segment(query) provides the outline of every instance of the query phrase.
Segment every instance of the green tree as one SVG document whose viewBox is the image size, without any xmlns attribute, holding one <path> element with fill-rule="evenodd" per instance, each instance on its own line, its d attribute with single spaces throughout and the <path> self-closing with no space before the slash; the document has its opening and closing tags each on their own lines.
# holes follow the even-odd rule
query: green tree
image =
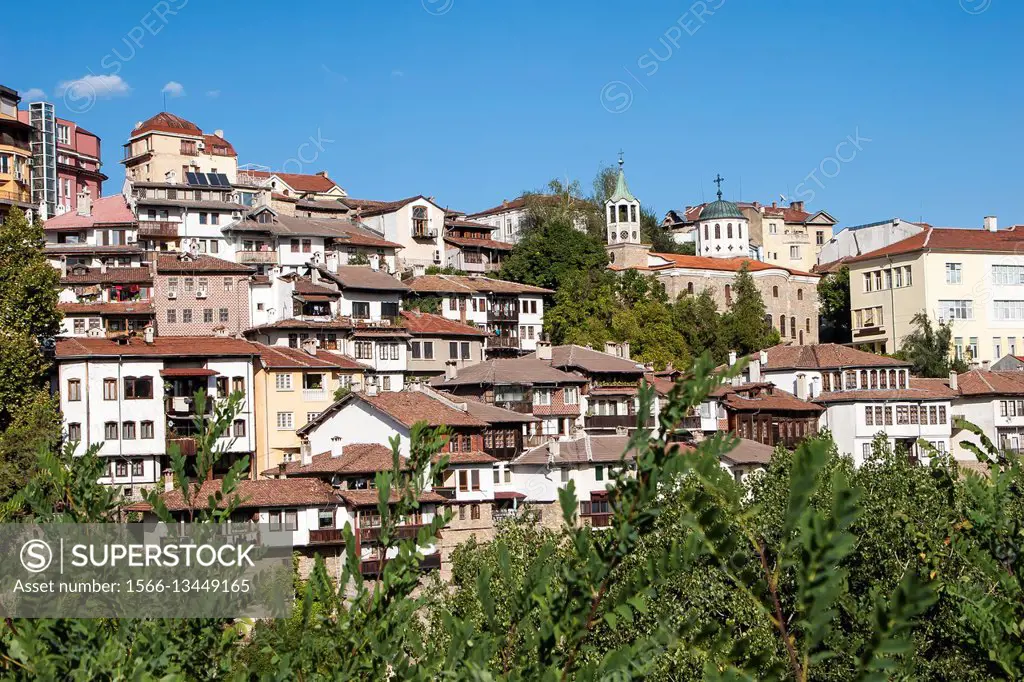
<svg viewBox="0 0 1024 682">
<path fill-rule="evenodd" d="M 819 314 L 821 329 L 821 342 L 846 343 L 851 341 L 850 318 L 850 274 L 848 266 L 842 266 L 838 272 L 824 275 L 819 281 L 817 288 L 820 309 Z"/>
<path fill-rule="evenodd" d="M 59 273 L 46 260 L 43 250 L 45 240 L 41 223 L 30 223 L 20 209 L 13 208 L 0 227 L 0 328 L 10 332 L 24 333 L 36 339 L 50 339 L 59 333 L 62 315 L 58 309 Z"/>
<path fill-rule="evenodd" d="M 687 366 L 690 362 L 690 357 L 684 337 L 674 326 L 671 312 L 665 303 L 652 297 L 635 303 L 630 307 L 619 309 L 612 317 L 611 327 L 613 338 L 617 341 L 630 341 L 631 357 L 639 362 L 653 363 L 656 369 L 663 369 L 669 362 L 676 366 Z"/>
<path fill-rule="evenodd" d="M 672 306 L 671 310 L 673 327 L 683 336 L 690 353 L 695 357 L 707 352 L 718 362 L 724 362 L 727 358 L 729 350 L 724 330 L 725 324 L 724 316 L 719 312 L 713 293 L 710 289 L 705 289 L 695 296 L 682 294 Z"/>
<path fill-rule="evenodd" d="M 566 344 L 590 345 L 601 348 L 605 342 L 611 339 L 611 318 L 617 306 L 615 290 L 614 275 L 606 270 L 593 269 L 588 271 L 579 271 L 569 274 L 555 293 L 554 304 L 545 309 L 545 332 L 555 345 Z"/>
<path fill-rule="evenodd" d="M 733 281 L 732 288 L 732 304 L 726 313 L 723 326 L 726 338 L 731 349 L 743 355 L 774 345 L 780 338 L 766 317 L 766 307 L 745 262 Z"/>
<path fill-rule="evenodd" d="M 915 314 L 911 321 L 914 330 L 903 338 L 901 346 L 895 356 L 912 363 L 912 373 L 918 376 L 936 378 L 941 378 L 949 376 L 950 371 L 965 372 L 969 369 L 964 359 L 951 357 L 952 327 L 947 323 L 940 323 L 934 326 L 926 313 L 920 312 Z"/>
<path fill-rule="evenodd" d="M 606 268 L 608 261 L 602 242 L 577 230 L 566 216 L 555 216 L 549 220 L 545 220 L 526 230 L 502 266 L 501 277 L 508 280 L 557 290 L 570 274 Z"/>
</svg>

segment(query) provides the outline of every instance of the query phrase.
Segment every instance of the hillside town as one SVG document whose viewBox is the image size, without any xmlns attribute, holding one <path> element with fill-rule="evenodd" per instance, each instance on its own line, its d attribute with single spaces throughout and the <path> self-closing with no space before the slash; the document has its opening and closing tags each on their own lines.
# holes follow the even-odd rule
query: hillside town
<svg viewBox="0 0 1024 682">
<path fill-rule="evenodd" d="M 416 196 L 356 198 L 344 188 L 353 178 L 274 171 L 245 161 L 255 150 L 236 150 L 224 129 L 209 129 L 165 110 L 126 128 L 123 140 L 124 185 L 113 188 L 101 166 L 101 140 L 44 102 L 23 102 L 17 91 L 0 86 L 0 221 L 18 213 L 42 224 L 45 258 L 59 274 L 60 331 L 52 343 L 51 391 L 58 399 L 64 437 L 81 455 L 92 445 L 109 465 L 100 482 L 119 491 L 127 511 L 146 517 L 145 491 L 161 491 L 172 514 L 189 510 L 169 478 L 171 451 L 196 455 L 196 424 L 213 413 L 198 391 L 217 402 L 237 393 L 245 397 L 222 439 L 214 479 L 245 459 L 237 518 L 292 531 L 299 554 L 340 557 L 346 523 L 356 532 L 364 576 L 382 572 L 375 474 L 392 468 L 392 440 L 405 460 L 416 423 L 445 428 L 447 466 L 421 494 L 421 514 L 405 521 L 411 535 L 446 508 L 452 516 L 439 544 L 426 550 L 422 567 L 447 573 L 452 551 L 468 539 L 489 540 L 503 520 L 528 513 L 542 527 L 560 525 L 559 490 L 574 482 L 581 523 L 600 528 L 611 523 L 608 489 L 612 472 L 631 467 L 630 435 L 638 428 L 655 428 L 668 395 L 689 368 L 655 360 L 627 337 L 578 344 L 553 335 L 551 315 L 561 292 L 504 276 L 503 268 L 529 233 L 534 204 L 558 204 L 559 196 L 493 197 L 486 207 L 451 207 L 425 185 Z M 685 447 L 727 431 L 740 439 L 720 465 L 741 482 L 767 466 L 773 453 L 827 430 L 841 453 L 863 463 L 879 433 L 917 464 L 948 455 L 972 469 L 980 436 L 956 425 L 964 417 L 1004 450 L 1020 451 L 1024 429 L 1024 266 L 1017 262 L 1024 232 L 984 215 L 975 226 L 939 227 L 894 217 L 854 227 L 801 201 L 731 202 L 728 182 L 715 173 L 716 199 L 668 211 L 653 228 L 672 251 L 656 250 L 620 154 L 600 216 L 607 275 L 638 277 L 662 289 L 669 304 L 705 296 L 721 311 L 735 305 L 741 281 L 751 283 L 762 303 L 768 346 L 725 348 L 720 366 L 739 370 L 678 425 L 674 437 Z M 922 318 L 950 333 L 948 374 L 924 377 L 899 352 Z M 848 276 L 847 339 L 826 328 L 819 295 L 823 282 Z M 638 424 L 645 386 L 654 390 L 650 421 Z"/>
</svg>

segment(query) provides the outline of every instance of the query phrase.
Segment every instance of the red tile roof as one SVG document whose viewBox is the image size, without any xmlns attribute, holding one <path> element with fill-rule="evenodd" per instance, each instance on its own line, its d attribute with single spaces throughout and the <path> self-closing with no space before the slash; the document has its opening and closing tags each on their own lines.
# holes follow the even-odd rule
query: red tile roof
<svg viewBox="0 0 1024 682">
<path fill-rule="evenodd" d="M 208 154 L 229 156 L 233 156 L 237 157 L 237 153 L 232 144 L 222 137 L 216 135 L 204 134 L 204 140 L 206 147 L 205 152 Z"/>
<path fill-rule="evenodd" d="M 463 214 L 447 211 L 445 223 L 446 227 L 459 227 L 479 230 L 482 231 L 492 231 L 498 229 L 496 226 L 465 219 L 457 216 L 462 216 Z"/>
<path fill-rule="evenodd" d="M 109 315 L 152 315 L 156 313 L 152 301 L 138 301 L 136 302 L 106 302 L 84 303 L 58 303 L 58 308 L 68 317 L 88 314 Z"/>
<path fill-rule="evenodd" d="M 486 293 L 515 294 L 554 294 L 552 290 L 524 284 L 481 276 L 431 275 L 425 275 L 409 280 L 408 285 L 410 291 L 420 293 L 460 293 L 467 294 L 475 292 Z"/>
<path fill-rule="evenodd" d="M 469 336 L 482 337 L 490 335 L 477 327 L 446 319 L 442 316 L 418 311 L 402 311 L 401 315 L 404 321 L 404 325 L 408 332 L 415 336 L 421 335 L 426 336 Z"/>
<path fill-rule="evenodd" d="M 272 176 L 278 177 L 292 189 L 301 193 L 327 193 L 339 186 L 325 175 L 317 174 L 304 174 L 258 171 L 249 170 L 245 172 L 255 178 L 268 178 Z M 293 197 L 285 197 L 281 196 L 287 200 L 293 200 Z"/>
<path fill-rule="evenodd" d="M 359 398 L 407 427 L 421 421 L 426 421 L 429 426 L 480 427 L 487 426 L 487 422 L 472 416 L 466 412 L 452 408 L 422 392 L 408 390 L 399 392 L 382 392 L 375 396 L 357 394 Z"/>
<path fill-rule="evenodd" d="M 380 444 L 370 443 L 361 443 L 344 446 L 339 456 L 335 456 L 329 451 L 313 456 L 309 464 L 305 465 L 294 461 L 286 464 L 283 473 L 279 467 L 263 471 L 263 475 L 278 475 L 282 473 L 286 476 L 316 476 L 324 474 L 356 475 L 363 474 L 374 474 L 378 472 L 392 470 L 393 456 L 391 449 Z M 407 459 L 400 457 L 399 461 L 401 469 L 407 469 Z"/>
<path fill-rule="evenodd" d="M 766 445 L 752 440 L 739 438 L 736 447 L 722 455 L 722 458 L 733 464 L 746 465 L 766 465 L 769 463 L 774 450 L 773 446 Z"/>
<path fill-rule="evenodd" d="M 822 407 L 811 402 L 801 400 L 792 394 L 778 388 L 769 383 L 760 383 L 737 386 L 728 385 L 719 387 L 713 393 L 720 395 L 727 409 L 738 411 L 756 411 L 807 412 L 819 414 L 823 411 Z"/>
<path fill-rule="evenodd" d="M 394 201 L 388 201 L 370 200 L 347 197 L 340 200 L 354 210 L 357 209 L 360 216 L 374 216 L 394 212 L 414 201 L 421 199 L 425 200 L 437 206 L 433 200 L 423 195 L 417 195 Z"/>
<path fill-rule="evenodd" d="M 334 297 L 340 297 L 341 293 L 336 289 L 313 283 L 310 279 L 304 278 L 296 279 L 294 291 L 300 294 L 316 294 Z"/>
<path fill-rule="evenodd" d="M 380 492 L 376 489 L 370 489 L 366 490 L 340 490 L 336 493 L 343 499 L 347 506 L 354 507 L 374 507 L 378 505 Z M 436 493 L 431 491 L 422 492 L 419 498 L 419 503 L 438 504 L 442 504 L 446 501 L 443 497 Z M 400 499 L 399 491 L 392 489 L 389 496 L 389 503 L 395 503 Z"/>
<path fill-rule="evenodd" d="M 157 254 L 157 274 L 176 273 L 191 273 L 195 272 L 218 273 L 251 274 L 256 271 L 251 267 L 204 254 L 193 256 L 182 253 Z"/>
<path fill-rule="evenodd" d="M 848 259 L 847 263 L 853 264 L 885 257 L 928 251 L 953 252 L 979 252 L 1019 254 L 1024 248 L 1024 230 L 1007 229 L 994 232 L 976 229 L 938 228 L 930 227 L 917 234 L 874 251 Z"/>
<path fill-rule="evenodd" d="M 364 371 L 371 369 L 343 354 L 331 351 L 319 350 L 316 355 L 311 355 L 303 350 L 286 346 L 270 346 L 258 343 L 253 344 L 257 348 L 264 366 L 271 369 L 330 369 Z"/>
<path fill-rule="evenodd" d="M 76 268 L 69 268 L 69 274 L 61 278 L 60 283 L 66 285 L 89 284 L 139 284 L 152 282 L 152 276 L 149 267 L 112 267 L 103 272 L 98 268 L 87 268 L 88 271 L 82 274 L 70 274 Z"/>
<path fill-rule="evenodd" d="M 447 236 L 443 238 L 445 242 L 464 248 L 476 247 L 476 248 L 497 250 L 504 251 L 512 251 L 513 247 L 511 244 L 504 242 L 488 239 L 482 239 L 464 238 Z"/>
<path fill-rule="evenodd" d="M 83 216 L 73 211 L 51 218 L 44 223 L 44 230 L 51 231 L 58 230 L 85 229 L 99 225 L 135 225 L 138 221 L 125 200 L 123 195 L 119 194 L 95 199 L 92 203 L 91 215 Z"/>
<path fill-rule="evenodd" d="M 490 464 L 496 462 L 496 458 L 486 453 L 479 451 L 463 452 L 447 452 L 439 454 L 433 458 L 436 463 L 442 456 L 448 456 L 450 465 Z"/>
<path fill-rule="evenodd" d="M 963 396 L 1014 395 L 1024 395 L 1024 373 L 1018 370 L 1003 371 L 972 370 L 957 376 L 958 393 Z"/>
<path fill-rule="evenodd" d="M 779 345 L 767 349 L 768 362 L 760 368 L 762 373 L 790 369 L 837 369 L 867 367 L 910 367 L 911 363 L 880 355 L 875 354 L 836 344 L 818 344 L 801 346 Z M 749 358 L 756 359 L 757 353 Z"/>
<path fill-rule="evenodd" d="M 218 508 L 226 508 L 230 500 L 238 499 L 240 508 L 249 509 L 271 507 L 307 507 L 336 504 L 340 501 L 332 486 L 323 481 L 315 478 L 280 479 L 244 480 L 239 481 L 235 491 L 231 496 L 227 496 L 218 503 Z M 208 507 L 208 498 L 221 489 L 221 480 L 203 482 L 192 495 L 192 506 L 186 505 L 181 492 L 177 490 L 162 493 L 161 497 L 169 511 L 181 511 Z"/>
<path fill-rule="evenodd" d="M 574 385 L 586 383 L 586 379 L 579 374 L 564 372 L 551 366 L 549 362 L 526 356 L 517 358 L 495 359 L 461 368 L 453 379 L 437 378 L 435 385 L 441 388 L 448 388 L 456 386 L 469 385 L 491 386 L 498 385 L 569 384 Z"/>
<path fill-rule="evenodd" d="M 256 345 L 243 340 L 226 337 L 209 337 L 157 336 L 152 344 L 147 344 L 143 339 L 134 337 L 123 343 L 103 338 L 71 338 L 58 340 L 56 346 L 56 359 L 87 357 L 145 356 L 158 357 L 174 357 L 178 356 L 199 357 L 252 356 L 259 354 L 259 350 Z"/>
<path fill-rule="evenodd" d="M 948 400 L 956 397 L 957 393 L 951 390 L 944 379 L 924 379 L 911 377 L 909 387 L 904 389 L 876 389 L 824 392 L 818 395 L 813 401 L 821 403 L 863 402 L 905 400 L 911 401 L 920 400 Z"/>
<path fill-rule="evenodd" d="M 749 272 L 756 272 L 771 270 L 781 270 L 797 276 L 819 277 L 816 275 L 787 267 L 739 257 L 735 258 L 719 258 L 652 252 L 650 255 L 663 259 L 666 263 L 633 268 L 632 269 L 657 271 L 675 268 L 737 272 L 746 264 Z"/>
<path fill-rule="evenodd" d="M 174 114 L 167 112 L 161 112 L 141 123 L 132 130 L 129 138 L 134 138 L 144 133 L 151 132 L 161 132 L 182 135 L 202 137 L 207 146 L 206 153 L 212 153 L 214 146 L 226 147 L 227 154 L 231 156 L 238 156 L 232 145 L 223 138 L 216 135 L 207 135 L 194 123 Z"/>
</svg>

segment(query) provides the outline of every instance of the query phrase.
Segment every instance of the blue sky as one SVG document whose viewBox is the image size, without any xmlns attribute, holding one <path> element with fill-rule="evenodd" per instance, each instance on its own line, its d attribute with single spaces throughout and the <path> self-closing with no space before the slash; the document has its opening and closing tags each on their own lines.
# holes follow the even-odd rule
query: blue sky
<svg viewBox="0 0 1024 682">
<path fill-rule="evenodd" d="M 355 197 L 392 199 L 421 193 L 465 211 L 480 210 L 558 177 L 580 179 L 588 190 L 595 172 L 624 149 L 631 190 L 659 213 L 713 196 L 712 177 L 721 172 L 727 198 L 770 202 L 781 194 L 831 212 L 844 226 L 896 216 L 944 225 L 980 225 L 982 216 L 995 213 L 1003 224 L 1024 223 L 1024 194 L 1021 189 L 1021 51 L 1016 44 L 1024 24 L 1024 3 L 1001 0 L 772 0 L 643 1 L 421 0 L 228 3 L 192 0 L 146 3 L 110 0 L 85 6 L 62 1 L 53 5 L 45 30 L 39 30 L 38 6 L 20 2 L 6 8 L 7 26 L 23 26 L 29 40 L 0 42 L 0 83 L 25 91 L 37 87 L 58 104 L 58 115 L 74 119 L 103 138 L 107 194 L 119 190 L 121 146 L 134 124 L 163 109 L 163 87 L 172 81 L 166 107 L 210 131 L 221 128 L 245 161 L 305 173 L 324 169 Z M 98 96 L 80 87 L 61 97 L 61 84 L 88 76 Z"/>
</svg>

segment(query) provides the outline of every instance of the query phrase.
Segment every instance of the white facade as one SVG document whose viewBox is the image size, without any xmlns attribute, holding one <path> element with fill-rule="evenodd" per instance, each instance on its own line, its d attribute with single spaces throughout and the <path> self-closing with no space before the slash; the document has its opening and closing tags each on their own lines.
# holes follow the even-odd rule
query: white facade
<svg viewBox="0 0 1024 682">
<path fill-rule="evenodd" d="M 749 221 L 744 217 L 727 218 L 706 220 L 702 218 L 699 222 L 697 230 L 697 248 L 696 255 L 715 258 L 727 258 L 746 257 L 752 254 L 749 242 Z"/>
<path fill-rule="evenodd" d="M 916 445 L 918 440 L 928 441 L 939 453 L 951 451 L 951 400 L 919 400 L 897 399 L 872 401 L 858 400 L 847 403 L 829 404 L 821 420 L 821 427 L 830 429 L 840 452 L 852 455 L 855 463 L 859 466 L 870 452 L 871 442 L 878 433 L 884 432 L 893 447 L 901 441 L 909 450 L 921 457 L 927 457 L 927 453 Z M 920 416 L 927 412 L 936 414 L 935 424 L 931 417 L 924 420 Z M 876 424 L 878 414 L 883 414 L 883 425 Z M 871 424 L 867 419 L 868 409 L 872 413 Z"/>
<path fill-rule="evenodd" d="M 404 269 L 419 269 L 434 265 L 441 265 L 445 247 L 443 242 L 445 219 L 445 211 L 427 198 L 419 197 L 387 213 L 359 218 L 364 224 L 383 234 L 384 239 L 401 244 L 403 248 L 398 257 Z"/>
<path fill-rule="evenodd" d="M 824 264 L 833 262 L 842 258 L 858 256 L 879 249 L 920 233 L 924 229 L 919 225 L 896 218 L 889 220 L 858 226 L 852 226 L 836 233 L 821 249 L 818 256 L 818 264 Z"/>
</svg>

